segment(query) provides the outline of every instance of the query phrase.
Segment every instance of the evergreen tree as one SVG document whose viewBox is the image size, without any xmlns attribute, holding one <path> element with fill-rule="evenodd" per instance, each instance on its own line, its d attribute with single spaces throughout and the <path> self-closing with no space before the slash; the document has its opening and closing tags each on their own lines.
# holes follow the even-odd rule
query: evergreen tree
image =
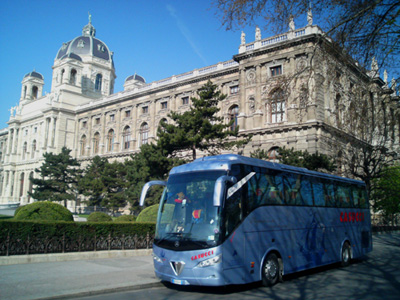
<svg viewBox="0 0 400 300">
<path fill-rule="evenodd" d="M 71 150 L 63 147 L 60 154 L 46 153 L 43 155 L 45 160 L 41 167 L 34 171 L 40 175 L 40 178 L 35 178 L 31 177 L 30 179 L 33 185 L 33 191 L 28 194 L 35 199 L 41 201 L 49 200 L 50 201 L 64 201 L 64 206 L 67 207 L 67 200 L 76 200 L 77 188 L 77 182 L 82 171 L 79 169 L 80 165 L 78 161 L 70 156 Z"/>
<path fill-rule="evenodd" d="M 395 225 L 396 216 L 400 213 L 400 167 L 398 164 L 397 166 L 389 167 L 385 168 L 381 174 L 381 177 L 373 180 L 372 200 L 374 200 L 374 211 L 382 213 L 386 220 L 391 222 L 392 225 Z"/>
<path fill-rule="evenodd" d="M 88 206 L 97 206 L 101 205 L 102 198 L 104 197 L 104 193 L 106 192 L 106 188 L 103 179 L 103 173 L 109 161 L 105 158 L 102 158 L 98 156 L 95 156 L 92 161 L 90 165 L 87 166 L 84 172 L 84 176 L 82 176 L 78 183 L 79 191 L 85 196 L 89 198 L 86 202 Z"/>
<path fill-rule="evenodd" d="M 114 213 L 120 208 L 126 206 L 126 197 L 125 193 L 126 183 L 125 179 L 126 175 L 126 168 L 124 164 L 116 161 L 112 163 L 106 163 L 106 164 L 102 173 L 101 179 L 103 183 L 105 190 L 104 196 L 101 202 L 101 205 L 109 209 Z"/>
<path fill-rule="evenodd" d="M 126 171 L 127 172 L 126 179 L 128 186 L 126 192 L 127 198 L 130 203 L 133 211 L 139 211 L 138 205 L 142 187 L 147 182 L 153 180 L 166 180 L 171 169 L 174 166 L 184 163 L 184 161 L 176 158 L 168 158 L 166 151 L 154 144 L 143 144 L 139 152 L 132 156 L 131 159 L 125 161 Z M 145 203 L 149 205 L 158 203 L 162 189 L 152 188 L 149 193 Z"/>
<path fill-rule="evenodd" d="M 335 171 L 336 167 L 333 158 L 323 154 L 317 153 L 311 154 L 307 151 L 296 150 L 292 149 L 287 149 L 284 147 L 278 149 L 279 157 L 279 163 L 285 164 L 293 166 L 306 168 L 310 170 L 326 172 L 330 173 Z M 267 151 L 258 149 L 250 154 L 251 157 L 255 158 L 268 160 L 268 155 Z"/>
<path fill-rule="evenodd" d="M 217 153 L 222 149 L 229 149 L 235 146 L 241 146 L 248 142 L 248 138 L 237 142 L 238 130 L 238 126 L 234 130 L 230 130 L 233 121 L 228 124 L 224 124 L 223 118 L 216 115 L 220 110 L 218 107 L 219 102 L 225 99 L 226 95 L 222 94 L 212 82 L 208 81 L 198 92 L 199 98 L 191 98 L 192 104 L 191 109 L 183 113 L 171 112 L 169 116 L 173 122 L 169 124 L 162 122 L 158 132 L 157 146 L 166 151 L 166 154 L 173 157 L 181 155 L 185 152 L 189 152 L 189 156 L 192 161 L 196 159 L 198 150 L 213 154 Z M 229 140 L 230 137 L 234 137 L 235 141 Z"/>
</svg>

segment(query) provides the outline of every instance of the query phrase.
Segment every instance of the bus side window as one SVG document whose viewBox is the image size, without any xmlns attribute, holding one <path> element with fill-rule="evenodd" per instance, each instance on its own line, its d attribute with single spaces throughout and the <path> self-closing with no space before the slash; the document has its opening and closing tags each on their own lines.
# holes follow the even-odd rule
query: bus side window
<svg viewBox="0 0 400 300">
<path fill-rule="evenodd" d="M 346 186 L 342 184 L 339 184 L 337 190 L 338 207 L 348 208 L 352 207 L 349 187 Z"/>
<path fill-rule="evenodd" d="M 314 205 L 313 200 L 313 187 L 309 178 L 303 176 L 301 182 L 301 187 L 300 189 L 301 197 L 304 203 L 305 204 L 303 205 L 312 206 Z"/>
<path fill-rule="evenodd" d="M 271 172 L 265 174 L 265 179 L 266 179 L 268 183 L 267 196 L 267 204 L 284 204 L 284 197 L 283 193 L 284 189 L 283 180 L 281 173 L 271 171 Z"/>
<path fill-rule="evenodd" d="M 250 212 L 260 206 L 267 204 L 267 197 L 269 185 L 268 182 L 263 174 L 257 169 L 253 169 L 257 173 L 249 180 L 248 185 L 248 212 Z"/>
<path fill-rule="evenodd" d="M 359 206 L 360 208 L 360 203 L 361 193 L 360 193 L 361 191 L 359 187 L 353 187 L 352 190 L 352 192 L 354 207 L 358 208 Z"/>
<path fill-rule="evenodd" d="M 315 177 L 312 182 L 313 191 L 314 199 L 315 206 L 322 206 L 322 207 L 326 206 L 325 199 L 323 184 L 317 179 Z"/>
<path fill-rule="evenodd" d="M 286 203 L 289 205 L 304 205 L 304 204 L 301 193 L 300 194 L 301 184 L 301 175 L 296 174 L 284 173 L 283 178 L 285 195 Z"/>
<path fill-rule="evenodd" d="M 329 181 L 325 181 L 323 182 L 324 194 L 326 206 L 330 207 L 334 207 L 336 206 L 334 185 Z"/>
<path fill-rule="evenodd" d="M 369 203 L 367 195 L 367 192 L 363 186 L 361 189 L 360 187 L 361 191 L 360 206 L 362 208 L 369 208 Z"/>
</svg>

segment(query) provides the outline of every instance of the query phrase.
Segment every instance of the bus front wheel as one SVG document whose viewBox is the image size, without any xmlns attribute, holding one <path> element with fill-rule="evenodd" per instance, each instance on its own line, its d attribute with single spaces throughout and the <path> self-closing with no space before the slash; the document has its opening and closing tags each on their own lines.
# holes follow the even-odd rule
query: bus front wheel
<svg viewBox="0 0 400 300">
<path fill-rule="evenodd" d="M 273 286 L 278 281 L 280 272 L 280 266 L 277 255 L 275 253 L 272 253 L 268 254 L 263 264 L 262 269 L 262 281 L 263 285 L 269 287 L 269 286 Z"/>
<path fill-rule="evenodd" d="M 351 256 L 351 247 L 349 243 L 347 242 L 346 241 L 343 245 L 342 249 L 341 260 L 341 265 L 342 267 L 346 267 L 350 264 Z"/>
</svg>

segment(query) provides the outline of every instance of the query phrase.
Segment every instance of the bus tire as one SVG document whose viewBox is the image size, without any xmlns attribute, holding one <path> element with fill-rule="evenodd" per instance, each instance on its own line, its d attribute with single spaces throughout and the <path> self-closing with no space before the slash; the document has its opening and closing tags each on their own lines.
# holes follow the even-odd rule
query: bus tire
<svg viewBox="0 0 400 300">
<path fill-rule="evenodd" d="M 272 286 L 277 283 L 281 273 L 280 266 L 277 255 L 274 253 L 269 253 L 264 261 L 262 268 L 262 281 L 263 285 L 268 287 Z"/>
<path fill-rule="evenodd" d="M 346 241 L 343 245 L 341 253 L 341 265 L 342 267 L 346 267 L 350 264 L 351 258 L 351 247 L 349 243 L 347 242 Z"/>
</svg>

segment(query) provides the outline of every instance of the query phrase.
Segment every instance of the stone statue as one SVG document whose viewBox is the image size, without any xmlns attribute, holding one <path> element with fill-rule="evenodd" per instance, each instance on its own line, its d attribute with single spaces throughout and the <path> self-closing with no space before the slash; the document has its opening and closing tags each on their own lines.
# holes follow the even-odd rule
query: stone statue
<svg viewBox="0 0 400 300">
<path fill-rule="evenodd" d="M 241 37 L 241 45 L 244 45 L 246 43 L 245 38 L 245 34 L 242 30 Z"/>
<path fill-rule="evenodd" d="M 392 96 L 397 96 L 396 86 L 397 86 L 395 78 L 392 78 L 391 83 L 391 88 L 393 91 Z"/>
<path fill-rule="evenodd" d="M 374 76 L 376 76 L 378 72 L 379 69 L 378 64 L 375 57 L 372 58 L 371 66 L 371 70 L 374 74 Z"/>
<path fill-rule="evenodd" d="M 385 85 L 387 88 L 388 82 L 388 74 L 386 68 L 384 71 L 384 79 Z"/>
<path fill-rule="evenodd" d="M 313 18 L 312 14 L 311 7 L 310 7 L 307 13 L 307 18 L 308 26 L 311 26 L 313 22 Z"/>
<path fill-rule="evenodd" d="M 259 27 L 257 26 L 256 25 L 255 39 L 256 41 L 260 41 L 261 39 L 261 32 Z"/>
<path fill-rule="evenodd" d="M 291 15 L 289 21 L 289 27 L 290 31 L 294 31 L 295 30 L 295 26 L 294 19 L 293 15 Z"/>
</svg>

